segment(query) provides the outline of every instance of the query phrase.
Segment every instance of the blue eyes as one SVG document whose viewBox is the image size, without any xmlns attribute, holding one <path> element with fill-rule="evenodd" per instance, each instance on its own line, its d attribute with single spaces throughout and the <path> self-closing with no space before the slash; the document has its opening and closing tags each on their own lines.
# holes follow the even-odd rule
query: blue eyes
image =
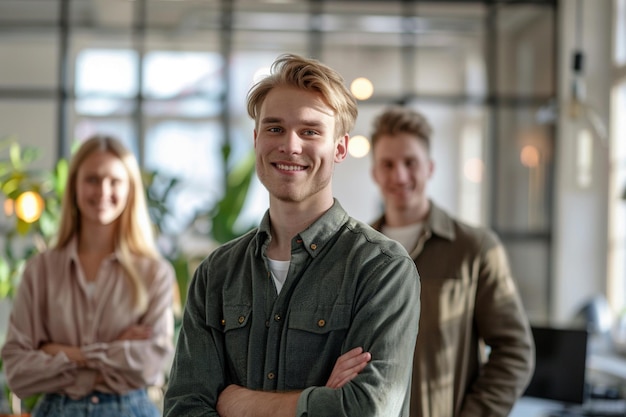
<svg viewBox="0 0 626 417">
<path fill-rule="evenodd" d="M 314 130 L 303 130 L 300 135 L 303 136 L 312 136 L 321 135 L 318 131 Z M 266 129 L 266 131 L 272 133 L 284 133 L 284 129 L 283 129 L 279 127 L 270 127 Z"/>
</svg>

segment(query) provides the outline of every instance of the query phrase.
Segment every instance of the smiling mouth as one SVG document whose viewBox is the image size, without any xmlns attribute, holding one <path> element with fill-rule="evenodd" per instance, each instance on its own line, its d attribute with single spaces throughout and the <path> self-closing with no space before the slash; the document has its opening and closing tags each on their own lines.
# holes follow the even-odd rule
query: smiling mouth
<svg viewBox="0 0 626 417">
<path fill-rule="evenodd" d="M 294 165 L 289 165 L 277 163 L 278 164 L 274 164 L 278 169 L 286 171 L 301 171 L 306 170 L 306 166 Z"/>
</svg>

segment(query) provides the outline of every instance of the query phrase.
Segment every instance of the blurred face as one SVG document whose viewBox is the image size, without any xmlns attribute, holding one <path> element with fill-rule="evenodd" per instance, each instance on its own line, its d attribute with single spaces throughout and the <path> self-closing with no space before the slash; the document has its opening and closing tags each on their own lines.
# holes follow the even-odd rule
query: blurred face
<svg viewBox="0 0 626 417">
<path fill-rule="evenodd" d="M 103 151 L 97 151 L 88 156 L 82 163 L 78 169 L 76 182 L 76 198 L 82 224 L 89 224 L 106 225 L 111 224 L 117 220 L 127 204 L 130 188 L 129 177 L 125 167 L 121 160 L 113 154 Z"/>
<path fill-rule="evenodd" d="M 433 170 L 433 163 L 423 142 L 411 134 L 403 133 L 395 135 L 386 135 L 379 138 L 373 150 L 373 164 L 372 173 L 375 181 L 379 187 L 388 209 L 403 210 L 410 210 L 420 208 L 427 201 L 426 188 L 427 182 L 431 178 Z"/>
<path fill-rule="evenodd" d="M 318 94 L 287 87 L 278 87 L 269 92 L 260 109 L 258 125 L 255 135 L 256 168 L 258 177 L 268 190 L 272 198 L 289 202 L 302 202 L 311 199 L 332 197 L 331 180 L 335 164 L 346 158 L 348 137 L 346 136 L 335 142 L 335 121 L 333 111 Z"/>
</svg>

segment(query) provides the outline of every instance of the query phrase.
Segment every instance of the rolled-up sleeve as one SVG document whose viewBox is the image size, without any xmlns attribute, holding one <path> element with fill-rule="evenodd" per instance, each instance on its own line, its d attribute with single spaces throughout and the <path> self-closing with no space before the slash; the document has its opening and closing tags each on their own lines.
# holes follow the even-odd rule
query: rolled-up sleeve
<svg viewBox="0 0 626 417">
<path fill-rule="evenodd" d="M 355 314 L 346 338 L 344 352 L 358 346 L 371 353 L 372 357 L 371 361 L 361 373 L 341 388 L 314 387 L 305 389 L 298 402 L 297 417 L 326 416 L 408 416 L 408 405 L 413 355 L 418 329 L 420 306 L 420 289 L 419 278 L 413 261 L 408 256 L 391 258 L 385 263 L 362 273 L 367 276 L 360 287 L 355 306 Z"/>
</svg>

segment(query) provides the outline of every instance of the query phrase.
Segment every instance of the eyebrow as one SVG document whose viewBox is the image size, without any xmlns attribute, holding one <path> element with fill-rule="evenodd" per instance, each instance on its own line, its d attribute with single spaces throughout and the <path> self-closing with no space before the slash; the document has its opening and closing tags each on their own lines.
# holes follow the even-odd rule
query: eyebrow
<svg viewBox="0 0 626 417">
<path fill-rule="evenodd" d="M 284 123 L 284 119 L 277 117 L 270 117 L 272 116 L 261 119 L 260 124 L 263 124 Z M 299 120 L 298 123 L 306 126 L 313 127 L 318 127 L 324 125 L 321 122 L 313 120 Z"/>
</svg>

